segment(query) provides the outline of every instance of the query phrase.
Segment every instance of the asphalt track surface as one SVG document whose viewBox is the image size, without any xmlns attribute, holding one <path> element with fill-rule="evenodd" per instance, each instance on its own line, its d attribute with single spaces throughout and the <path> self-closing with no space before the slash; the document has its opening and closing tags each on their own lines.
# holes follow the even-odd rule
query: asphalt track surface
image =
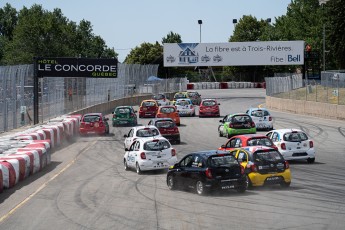
<svg viewBox="0 0 345 230">
<path fill-rule="evenodd" d="M 291 187 L 287 189 L 276 186 L 257 188 L 242 194 L 233 191 L 212 193 L 206 196 L 198 196 L 195 192 L 182 190 L 170 191 L 166 184 L 166 172 L 149 172 L 139 175 L 132 171 L 125 171 L 123 165 L 123 135 L 130 131 L 128 127 L 111 127 L 109 136 L 93 136 L 80 138 L 75 142 L 52 154 L 52 163 L 44 171 L 34 175 L 12 189 L 6 190 L 0 195 L 0 229 L 138 229 L 284 229 L 344 229 L 345 223 L 344 175 L 345 161 L 344 143 L 345 139 L 345 122 L 272 111 L 274 118 L 274 128 L 298 128 L 304 130 L 313 139 L 316 150 L 316 161 L 313 165 L 302 162 L 290 162 L 292 177 Z M 187 153 L 200 150 L 215 149 L 225 142 L 226 138 L 218 136 L 217 130 L 219 118 L 193 118 L 181 118 L 180 130 L 182 143 L 175 146 L 179 160 Z M 199 90 L 203 98 L 217 98 L 221 105 L 221 115 L 236 112 L 245 112 L 247 108 L 265 103 L 265 91 L 261 89 L 229 89 L 227 90 Z M 146 124 L 149 119 L 139 119 L 139 123 Z"/>
</svg>

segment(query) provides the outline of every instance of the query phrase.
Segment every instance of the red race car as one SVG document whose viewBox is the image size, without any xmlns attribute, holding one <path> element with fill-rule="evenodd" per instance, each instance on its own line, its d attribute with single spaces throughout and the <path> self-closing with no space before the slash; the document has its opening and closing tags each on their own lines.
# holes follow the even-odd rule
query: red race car
<svg viewBox="0 0 345 230">
<path fill-rule="evenodd" d="M 85 113 L 81 119 L 79 130 L 80 135 L 97 134 L 102 135 L 109 134 L 109 126 L 108 122 L 109 118 L 107 118 L 101 113 L 87 113 L 86 115 Z"/>
<path fill-rule="evenodd" d="M 224 150 L 228 151 L 232 150 L 236 148 L 240 148 L 256 146 L 265 146 L 273 148 L 277 150 L 279 149 L 274 145 L 274 144 L 271 139 L 266 136 L 263 134 L 244 134 L 242 135 L 237 135 L 230 138 L 225 144 L 218 148 L 220 150 Z"/>
<path fill-rule="evenodd" d="M 143 100 L 140 106 L 139 111 L 139 118 L 152 117 L 156 117 L 156 115 L 158 111 L 158 102 L 157 104 L 156 100 Z"/>
<path fill-rule="evenodd" d="M 199 117 L 219 117 L 220 115 L 220 111 L 219 107 L 220 103 L 217 102 L 216 99 L 203 99 L 200 104 L 199 109 Z"/>
</svg>

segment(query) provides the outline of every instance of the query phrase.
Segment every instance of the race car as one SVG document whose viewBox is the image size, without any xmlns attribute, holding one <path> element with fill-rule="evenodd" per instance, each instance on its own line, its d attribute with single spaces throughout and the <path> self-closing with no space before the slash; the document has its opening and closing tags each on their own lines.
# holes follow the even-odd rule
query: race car
<svg viewBox="0 0 345 230">
<path fill-rule="evenodd" d="M 195 116 L 195 106 L 193 104 L 191 99 L 177 99 L 175 103 L 176 108 L 180 116 Z"/>
<path fill-rule="evenodd" d="M 256 129 L 259 130 L 273 130 L 273 119 L 269 111 L 265 108 L 249 108 L 246 112 L 252 119 L 256 126 Z"/>
<path fill-rule="evenodd" d="M 278 148 L 285 160 L 307 160 L 308 163 L 315 163 L 315 155 L 314 142 L 306 133 L 301 130 L 297 129 L 276 129 L 278 130 L 273 130 L 267 133 L 266 136 L 269 137 Z"/>
<path fill-rule="evenodd" d="M 136 139 L 126 151 L 124 155 L 123 161 L 125 170 L 129 170 L 130 168 L 135 169 L 138 174 L 141 174 L 143 171 L 167 169 L 171 166 L 177 163 L 176 150 L 172 147 L 170 143 L 166 138 L 162 137 L 155 137 L 153 138 L 148 138 Z"/>
<path fill-rule="evenodd" d="M 244 134 L 255 134 L 256 132 L 256 128 L 255 123 L 254 123 L 249 115 L 245 113 L 237 113 L 233 114 L 230 114 L 226 115 L 223 119 L 218 122 L 220 122 L 218 126 L 218 132 L 220 137 L 225 136 L 229 138 L 235 135 Z"/>
<path fill-rule="evenodd" d="M 282 187 L 289 187 L 291 183 L 291 175 L 289 163 L 284 158 L 280 152 L 276 149 L 264 146 L 254 146 L 250 147 L 238 148 L 230 151 L 230 155 L 231 154 L 236 157 L 241 164 L 245 169 L 245 173 L 247 174 L 248 182 L 248 188 L 251 188 L 259 186 L 279 184 Z"/>
<path fill-rule="evenodd" d="M 157 127 L 156 127 L 152 125 L 148 126 L 140 126 L 132 127 L 128 133 L 124 135 L 125 140 L 124 141 L 124 146 L 125 150 L 129 149 L 129 148 L 133 142 L 137 139 L 142 138 L 150 138 L 154 137 L 161 136 L 161 134 L 157 128 Z"/>
</svg>

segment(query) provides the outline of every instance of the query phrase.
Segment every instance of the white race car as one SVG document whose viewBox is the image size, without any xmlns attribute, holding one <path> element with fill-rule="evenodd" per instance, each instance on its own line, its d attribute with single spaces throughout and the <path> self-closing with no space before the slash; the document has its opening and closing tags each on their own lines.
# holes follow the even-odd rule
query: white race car
<svg viewBox="0 0 345 230">
<path fill-rule="evenodd" d="M 256 126 L 256 129 L 259 130 L 273 130 L 273 119 L 270 113 L 267 109 L 263 108 L 249 108 L 246 112 L 252 119 Z"/>
<path fill-rule="evenodd" d="M 306 133 L 298 129 L 276 129 L 278 130 L 273 130 L 267 133 L 266 136 L 269 137 L 278 148 L 279 151 L 283 156 L 285 160 L 307 160 L 308 163 L 315 163 L 315 154 L 314 143 L 312 139 L 310 139 Z"/>
<path fill-rule="evenodd" d="M 195 106 L 193 104 L 191 99 L 177 99 L 175 103 L 176 108 L 180 116 L 195 116 Z"/>
<path fill-rule="evenodd" d="M 162 136 L 157 127 L 152 125 L 148 125 L 150 126 L 138 126 L 131 128 L 128 134 L 124 135 L 125 139 L 124 142 L 124 147 L 126 151 L 128 150 L 131 145 L 136 139 L 141 138 L 150 138 L 155 137 Z"/>
<path fill-rule="evenodd" d="M 135 169 L 138 174 L 139 174 L 143 171 L 168 169 L 171 166 L 177 163 L 176 150 L 172 147 L 170 143 L 166 138 L 162 137 L 154 137 L 150 138 L 146 138 L 136 139 L 132 144 L 129 149 L 125 152 L 123 161 L 125 170 L 129 170 L 130 168 Z"/>
</svg>

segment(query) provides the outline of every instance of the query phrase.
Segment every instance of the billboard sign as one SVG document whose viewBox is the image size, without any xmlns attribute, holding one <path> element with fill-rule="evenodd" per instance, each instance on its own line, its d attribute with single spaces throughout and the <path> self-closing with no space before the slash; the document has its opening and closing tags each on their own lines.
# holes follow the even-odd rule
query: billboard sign
<svg viewBox="0 0 345 230">
<path fill-rule="evenodd" d="M 37 77 L 78 77 L 101 78 L 117 78 L 117 66 L 118 62 L 117 59 L 102 59 L 80 58 L 66 58 L 44 57 L 35 58 L 36 62 Z"/>
<path fill-rule="evenodd" d="M 270 41 L 264 42 L 258 41 L 256 42 L 240 42 L 218 43 L 164 43 L 164 66 L 167 67 L 190 66 L 241 66 L 264 65 L 304 65 L 304 55 L 305 41 Z"/>
</svg>

